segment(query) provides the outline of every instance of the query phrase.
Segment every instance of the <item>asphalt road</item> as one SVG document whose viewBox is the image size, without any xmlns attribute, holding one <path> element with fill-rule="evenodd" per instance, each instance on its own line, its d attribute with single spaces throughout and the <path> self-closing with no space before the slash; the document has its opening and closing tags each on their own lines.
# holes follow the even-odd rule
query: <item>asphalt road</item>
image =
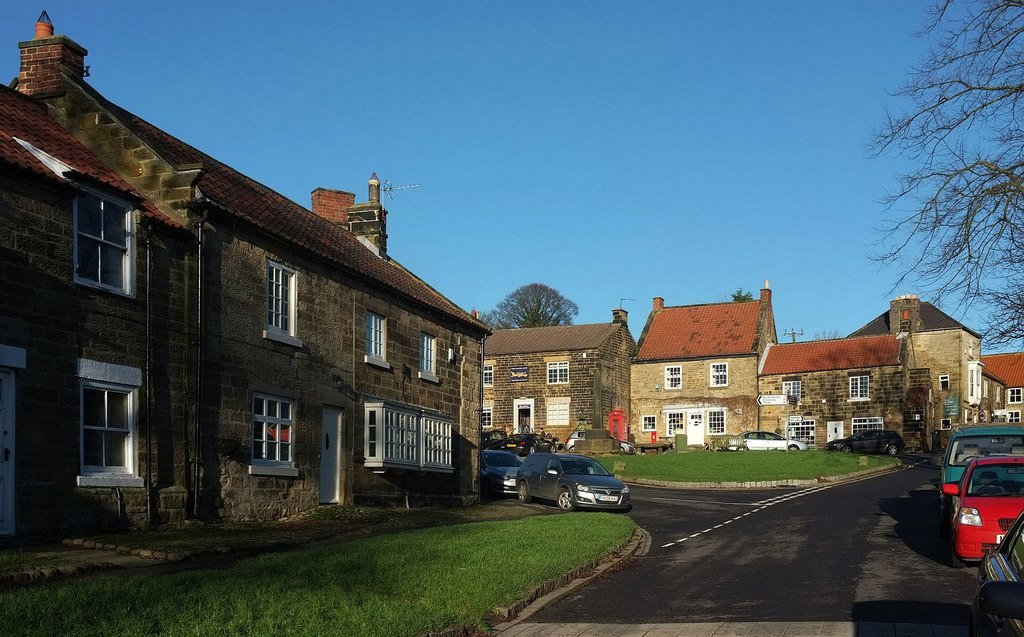
<svg viewBox="0 0 1024 637">
<path fill-rule="evenodd" d="M 937 469 L 924 464 L 852 483 L 807 487 L 754 490 L 681 490 L 633 487 L 634 511 L 630 514 L 652 537 L 649 551 L 628 561 L 579 590 L 538 611 L 529 620 L 533 622 L 588 622 L 614 624 L 701 622 L 805 622 L 809 621 L 896 622 L 967 625 L 976 569 L 953 569 L 945 565 L 946 543 L 937 536 Z M 924 460 L 907 457 L 907 463 Z"/>
</svg>

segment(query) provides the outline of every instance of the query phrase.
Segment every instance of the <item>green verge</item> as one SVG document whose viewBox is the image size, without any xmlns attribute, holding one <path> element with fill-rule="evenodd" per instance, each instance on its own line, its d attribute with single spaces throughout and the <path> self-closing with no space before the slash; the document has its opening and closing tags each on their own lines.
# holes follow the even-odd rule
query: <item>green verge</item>
<svg viewBox="0 0 1024 637">
<path fill-rule="evenodd" d="M 745 482 L 791 480 L 810 480 L 822 477 L 839 476 L 869 469 L 895 465 L 899 460 L 888 456 L 863 456 L 855 454 L 821 451 L 800 451 L 796 452 L 774 451 L 715 452 L 707 451 L 690 451 L 681 453 L 603 456 L 597 458 L 605 467 L 622 478 L 637 478 L 675 482 Z"/>
<path fill-rule="evenodd" d="M 590 563 L 624 543 L 632 535 L 635 525 L 628 517 L 604 513 L 575 513 L 539 516 L 510 521 L 473 523 L 417 530 L 340 543 L 325 547 L 264 555 L 241 561 L 228 569 L 186 571 L 169 575 L 103 576 L 6 592 L 0 605 L 0 621 L 6 635 L 253 635 L 364 635 L 368 637 L 414 636 L 452 626 L 476 626 L 482 629 L 493 608 L 514 602 L 541 582 Z"/>
</svg>

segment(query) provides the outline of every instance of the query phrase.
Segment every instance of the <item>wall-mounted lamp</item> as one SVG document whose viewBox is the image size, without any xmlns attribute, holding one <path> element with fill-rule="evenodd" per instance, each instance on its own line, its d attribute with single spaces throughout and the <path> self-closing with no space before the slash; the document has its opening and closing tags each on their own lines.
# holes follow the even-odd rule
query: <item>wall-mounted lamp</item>
<svg viewBox="0 0 1024 637">
<path fill-rule="evenodd" d="M 340 390 L 344 386 L 344 382 L 340 374 L 336 373 L 332 375 L 332 383 L 335 388 Z"/>
<path fill-rule="evenodd" d="M 661 391 L 661 387 L 660 383 L 655 383 L 654 388 L 655 391 L 657 392 Z"/>
</svg>

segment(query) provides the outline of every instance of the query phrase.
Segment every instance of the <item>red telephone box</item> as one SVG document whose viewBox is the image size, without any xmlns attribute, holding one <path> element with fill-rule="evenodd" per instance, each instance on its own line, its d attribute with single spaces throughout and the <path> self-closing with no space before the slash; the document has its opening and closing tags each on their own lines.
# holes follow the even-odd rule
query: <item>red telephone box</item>
<svg viewBox="0 0 1024 637">
<path fill-rule="evenodd" d="M 619 440 L 628 440 L 628 428 L 625 421 L 624 411 L 617 409 L 610 411 L 608 419 L 608 430 L 612 438 Z"/>
</svg>

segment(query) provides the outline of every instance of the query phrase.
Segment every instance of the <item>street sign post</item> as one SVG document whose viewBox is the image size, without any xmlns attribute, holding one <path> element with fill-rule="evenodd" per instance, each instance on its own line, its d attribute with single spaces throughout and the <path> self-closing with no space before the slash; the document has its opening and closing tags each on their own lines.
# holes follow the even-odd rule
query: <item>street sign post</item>
<svg viewBox="0 0 1024 637">
<path fill-rule="evenodd" d="M 757 399 L 758 404 L 762 406 L 771 405 L 786 405 L 788 401 L 787 394 L 779 394 L 777 395 L 759 395 Z"/>
</svg>

